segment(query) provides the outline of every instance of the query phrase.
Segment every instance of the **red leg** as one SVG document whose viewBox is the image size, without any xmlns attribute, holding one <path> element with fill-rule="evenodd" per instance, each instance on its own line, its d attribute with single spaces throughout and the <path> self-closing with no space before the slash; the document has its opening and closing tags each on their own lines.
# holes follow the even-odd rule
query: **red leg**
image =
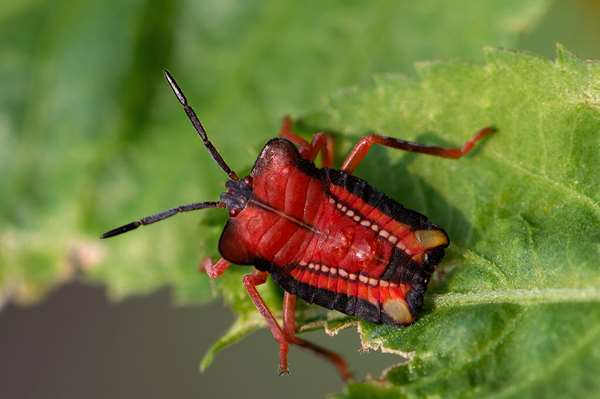
<svg viewBox="0 0 600 399">
<path fill-rule="evenodd" d="M 293 132 L 292 127 L 293 123 L 291 117 L 287 116 L 283 119 L 279 134 L 279 135 L 289 140 L 298 146 L 299 152 L 303 158 L 311 161 L 315 160 L 319 152 L 322 152 L 322 166 L 329 169 L 333 163 L 333 140 L 331 136 L 322 132 L 317 133 L 313 136 L 311 144 L 307 141 Z"/>
<path fill-rule="evenodd" d="M 323 357 L 334 365 L 337 369 L 343 381 L 345 381 L 352 378 L 352 374 L 349 372 L 346 360 L 336 353 L 321 347 L 308 341 L 302 339 L 296 336 L 295 325 L 295 314 L 296 296 L 290 294 L 286 292 L 284 295 L 283 318 L 283 330 L 289 342 L 309 350 L 318 355 Z"/>
<path fill-rule="evenodd" d="M 279 343 L 279 373 L 282 374 L 288 373 L 288 364 L 287 360 L 288 346 L 288 341 L 284 333 L 270 310 L 258 292 L 256 286 L 264 283 L 267 277 L 267 273 L 256 270 L 251 274 L 243 276 L 243 283 L 252 301 L 267 323 L 275 340 Z"/>
<path fill-rule="evenodd" d="M 342 170 L 350 174 L 354 171 L 367 154 L 372 145 L 376 144 L 408 151 L 433 155 L 448 158 L 457 159 L 464 156 L 469 153 L 477 142 L 497 130 L 493 127 L 486 127 L 480 131 L 469 140 L 460 148 L 446 148 L 435 146 L 430 146 L 402 140 L 396 138 L 383 136 L 376 134 L 371 134 L 361 139 L 354 147 L 343 163 Z"/>
<path fill-rule="evenodd" d="M 266 282 L 267 272 L 254 271 L 253 273 L 243 277 L 243 283 L 252 301 L 267 323 L 275 340 L 279 343 L 279 374 L 289 373 L 287 357 L 289 343 L 294 344 L 310 350 L 330 361 L 337 367 L 343 380 L 351 379 L 351 375 L 348 371 L 346 363 L 343 358 L 336 354 L 321 347 L 299 338 L 295 336 L 295 296 L 286 293 L 284 297 L 284 332 L 255 287 Z"/>
<path fill-rule="evenodd" d="M 284 293 L 283 312 L 283 328 L 286 335 L 291 337 L 295 337 L 296 331 L 295 307 L 296 305 L 296 296 L 286 292 Z"/>
<path fill-rule="evenodd" d="M 282 123 L 279 132 L 279 136 L 287 139 L 299 146 L 305 146 L 310 145 L 307 140 L 306 140 L 300 136 L 293 132 L 293 121 L 290 116 L 286 116 L 282 119 Z"/>
<path fill-rule="evenodd" d="M 211 279 L 215 279 L 222 275 L 225 270 L 230 266 L 229 262 L 222 258 L 220 258 L 217 262 L 213 264 L 212 260 L 207 256 L 200 264 L 200 270 L 204 270 Z"/>
</svg>

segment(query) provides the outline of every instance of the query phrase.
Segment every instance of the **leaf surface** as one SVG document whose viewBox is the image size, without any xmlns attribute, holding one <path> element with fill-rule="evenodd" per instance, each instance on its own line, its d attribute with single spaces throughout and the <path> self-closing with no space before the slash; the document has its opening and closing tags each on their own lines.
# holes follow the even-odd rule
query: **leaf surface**
<svg viewBox="0 0 600 399">
<path fill-rule="evenodd" d="M 198 214 L 197 219 L 181 217 L 106 242 L 96 237 L 111 227 L 180 203 L 218 198 L 225 177 L 205 153 L 160 75 L 165 66 L 175 74 L 221 152 L 235 170 L 247 171 L 265 140 L 273 135 L 283 114 L 304 115 L 325 95 L 349 85 L 364 83 L 363 88 L 343 92 L 301 121 L 306 132 L 325 127 L 340 134 L 340 154 L 360 135 L 372 129 L 421 141 L 455 145 L 484 124 L 495 123 L 503 130 L 470 159 L 455 163 L 375 150 L 358 173 L 404 204 L 421 211 L 449 229 L 454 243 L 444 267 L 447 274 L 434 283 L 429 307 L 418 325 L 401 331 L 361 324 L 365 345 L 410 353 L 411 363 L 387 375 L 395 386 L 384 394 L 454 393 L 469 385 L 464 374 L 451 387 L 443 374 L 447 364 L 467 364 L 473 353 L 498 351 L 484 344 L 486 336 L 503 343 L 502 326 L 521 317 L 536 325 L 524 310 L 561 306 L 588 307 L 594 316 L 597 276 L 590 272 L 598 251 L 597 229 L 588 224 L 598 220 L 597 147 L 593 125 L 598 105 L 597 78 L 588 66 L 564 54 L 557 65 L 522 55 L 500 62 L 511 54 L 488 56 L 485 66 L 445 63 L 423 67 L 414 78 L 413 63 L 418 60 L 456 58 L 478 61 L 482 44 L 516 46 L 518 36 L 546 10 L 547 1 L 418 2 L 392 3 L 327 2 L 317 9 L 301 2 L 264 1 L 234 4 L 225 2 L 81 1 L 58 0 L 47 4 L 25 0 L 18 6 L 0 6 L 0 45 L 2 88 L 0 98 L 0 298 L 25 303 L 36 301 L 52 288 L 80 273 L 88 281 L 104 284 L 113 299 L 152 291 L 168 285 L 178 303 L 202 303 L 220 292 L 240 319 L 210 353 L 201 366 L 206 367 L 217 352 L 262 325 L 240 284 L 246 268 L 234 267 L 216 284 L 195 271 L 202 256 L 214 256 L 225 215 L 217 209 Z M 327 317 L 330 330 L 345 324 L 339 315 L 301 306 L 298 318 L 306 330 L 321 325 Z M 560 326 L 570 314 L 582 329 L 589 325 L 565 307 L 564 314 L 548 310 L 553 317 L 539 319 Z M 271 284 L 260 289 L 276 312 L 279 308 L 281 292 Z M 367 83 L 374 73 L 402 72 L 412 77 L 384 78 L 371 87 Z M 555 71 L 550 84 L 531 64 Z M 349 386 L 348 394 L 381 388 L 361 384 Z M 430 392 L 422 378 L 438 374 Z M 593 327 L 581 350 L 596 337 Z M 548 104 L 547 113 L 537 113 L 542 104 Z M 576 172 L 585 164 L 589 174 Z M 481 355 L 482 363 L 496 358 Z M 557 351 L 543 349 L 549 358 Z M 562 301 L 566 292 L 573 301 Z"/>
<path fill-rule="evenodd" d="M 395 328 L 359 322 L 363 346 L 401 353 L 408 360 L 384 373 L 385 384 L 374 382 L 351 384 L 342 397 L 586 397 L 600 388 L 596 377 L 600 371 L 600 352 L 596 344 L 600 336 L 600 134 L 600 64 L 581 61 L 560 47 L 554 63 L 525 53 L 488 49 L 483 64 L 453 63 L 421 63 L 416 80 L 396 75 L 381 77 L 370 87 L 345 91 L 331 98 L 307 123 L 327 128 L 355 141 L 364 132 L 371 130 L 424 143 L 458 146 L 479 129 L 493 123 L 500 131 L 466 158 L 456 161 L 379 149 L 372 150 L 356 173 L 379 187 L 408 207 L 424 213 L 447 230 L 452 243 L 428 290 L 426 307 L 420 319 L 409 328 Z"/>
<path fill-rule="evenodd" d="M 249 168 L 264 141 L 275 133 L 283 114 L 297 114 L 310 108 L 323 95 L 344 86 L 364 82 L 375 72 L 410 71 L 414 60 L 448 56 L 477 57 L 479 48 L 486 43 L 513 46 L 517 35 L 533 23 L 546 10 L 546 0 L 485 2 L 442 5 L 430 0 L 413 4 L 329 2 L 316 8 L 302 2 L 276 1 L 225 3 L 220 1 L 198 2 L 164 2 L 156 0 L 99 1 L 85 0 L 76 3 L 60 0 L 48 4 L 29 0 L 17 2 L 5 1 L 0 7 L 0 46 L 2 86 L 0 101 L 0 299 L 28 303 L 42 297 L 50 288 L 68 280 L 80 269 L 88 280 L 105 284 L 112 298 L 152 291 L 163 285 L 171 286 L 177 302 L 200 303 L 212 297 L 209 280 L 197 274 L 195 265 L 207 254 L 216 256 L 216 242 L 224 217 L 220 211 L 208 211 L 193 218 L 182 217 L 108 241 L 97 241 L 99 234 L 114 226 L 181 203 L 216 198 L 223 187 L 224 176 L 203 149 L 162 78 L 161 70 L 167 66 L 177 77 L 224 157 L 239 171 Z M 212 221 L 207 228 L 194 220 Z"/>
</svg>

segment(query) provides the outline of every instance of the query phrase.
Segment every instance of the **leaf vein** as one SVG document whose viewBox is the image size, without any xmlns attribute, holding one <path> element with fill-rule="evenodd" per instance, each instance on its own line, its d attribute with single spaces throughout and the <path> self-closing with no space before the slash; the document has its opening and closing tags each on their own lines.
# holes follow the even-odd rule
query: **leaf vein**
<svg viewBox="0 0 600 399">
<path fill-rule="evenodd" d="M 487 268 L 496 276 L 497 276 L 506 286 L 509 280 L 509 277 L 503 269 L 495 262 L 491 260 L 471 249 L 466 249 L 459 246 L 455 244 L 452 245 L 463 253 L 464 258 L 468 259 L 469 258 L 480 260 L 482 262 L 479 264 L 484 264 L 491 267 Z"/>
<path fill-rule="evenodd" d="M 492 354 L 495 349 L 512 333 L 516 330 L 518 323 L 526 312 L 522 310 L 513 315 L 509 321 L 493 340 L 489 340 L 486 345 L 479 350 L 475 355 L 468 358 L 469 359 L 457 367 L 449 368 L 445 368 L 439 372 L 430 376 L 420 378 L 413 386 L 420 386 L 436 380 L 442 377 L 450 377 L 451 374 L 464 369 L 470 364 L 474 363 L 489 354 Z"/>
<path fill-rule="evenodd" d="M 465 306 L 500 303 L 510 303 L 522 305 L 532 305 L 554 303 L 579 303 L 600 302 L 600 287 L 589 287 L 585 288 L 544 288 L 476 291 L 464 293 L 455 292 L 436 295 L 432 296 L 431 300 L 436 308 L 441 307 Z"/>
<path fill-rule="evenodd" d="M 595 327 L 587 331 L 582 338 L 577 341 L 574 345 L 565 349 L 560 355 L 555 357 L 553 362 L 542 370 L 542 372 L 536 375 L 531 375 L 520 383 L 519 384 L 507 385 L 505 389 L 494 394 L 489 398 L 496 397 L 505 397 L 525 388 L 532 385 L 536 381 L 541 380 L 555 372 L 567 361 L 574 355 L 594 341 L 600 332 L 600 325 L 596 325 Z"/>
<path fill-rule="evenodd" d="M 600 219 L 600 205 L 591 198 L 585 194 L 577 191 L 561 182 L 554 181 L 545 176 L 529 170 L 511 160 L 500 156 L 496 152 L 492 158 L 515 170 L 528 176 L 539 180 L 553 188 L 588 206 L 593 213 Z"/>
</svg>

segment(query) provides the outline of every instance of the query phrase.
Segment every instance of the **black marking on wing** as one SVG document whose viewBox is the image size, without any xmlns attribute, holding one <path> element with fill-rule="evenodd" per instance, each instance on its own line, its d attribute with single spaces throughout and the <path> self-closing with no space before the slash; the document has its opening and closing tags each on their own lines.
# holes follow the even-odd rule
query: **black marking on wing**
<svg viewBox="0 0 600 399">
<path fill-rule="evenodd" d="M 437 229 L 447 235 L 443 229 L 429 221 L 427 217 L 418 212 L 406 208 L 383 193 L 374 188 L 364 180 L 340 170 L 332 169 L 322 169 L 324 176 L 329 182 L 342 188 L 401 223 L 409 225 L 415 230 L 422 230 Z M 423 297 L 432 273 L 443 257 L 445 246 L 425 251 L 423 264 L 417 263 L 403 251 L 396 248 L 393 253 L 388 266 L 380 278 L 396 283 L 409 283 L 412 288 L 408 294 L 406 300 L 413 315 L 417 314 L 423 305 Z"/>
<path fill-rule="evenodd" d="M 383 193 L 377 190 L 364 180 L 340 170 L 332 169 L 323 169 L 324 175 L 327 180 L 333 184 L 343 188 L 352 194 L 362 199 L 369 204 L 377 208 L 382 212 L 390 216 L 401 223 L 410 225 L 415 229 L 429 229 L 434 228 L 439 229 L 439 227 L 430 222 L 427 217 L 417 212 L 404 207 L 400 204 Z"/>
<path fill-rule="evenodd" d="M 274 281 L 286 291 L 310 303 L 316 304 L 329 309 L 334 309 L 343 313 L 368 321 L 379 324 L 383 323 L 395 325 L 400 325 L 387 317 L 385 322 L 381 317 L 382 313 L 379 307 L 368 301 L 355 297 L 318 288 L 298 281 L 281 269 L 274 267 L 271 273 Z"/>
<path fill-rule="evenodd" d="M 265 156 L 269 148 L 276 147 L 288 152 L 293 158 L 294 164 L 307 175 L 320 179 L 326 191 L 330 183 L 341 187 L 403 224 L 410 225 L 414 230 L 425 229 L 442 229 L 428 220 L 428 218 L 420 213 L 406 208 L 373 187 L 364 180 L 340 170 L 332 169 L 319 169 L 313 163 L 302 158 L 294 144 L 284 138 L 274 138 L 267 143 L 254 165 L 252 174 L 258 173 L 267 160 Z M 289 275 L 288 271 L 262 259 L 248 260 L 248 264 L 253 263 L 257 269 L 271 273 L 273 278 L 284 290 L 309 302 L 375 323 L 398 325 L 375 305 L 360 298 L 314 287 L 296 280 Z M 424 294 L 433 271 L 444 255 L 444 247 L 426 251 L 422 265 L 417 263 L 401 250 L 395 249 L 390 262 L 381 279 L 397 283 L 408 283 L 412 288 L 406 298 L 411 314 L 416 317 L 422 307 Z"/>
</svg>

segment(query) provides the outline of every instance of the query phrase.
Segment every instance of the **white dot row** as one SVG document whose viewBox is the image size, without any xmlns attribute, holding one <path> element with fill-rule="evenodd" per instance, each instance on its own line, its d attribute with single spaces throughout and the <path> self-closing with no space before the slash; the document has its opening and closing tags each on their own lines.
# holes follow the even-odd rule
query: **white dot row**
<svg viewBox="0 0 600 399">
<path fill-rule="evenodd" d="M 349 273 L 345 270 L 341 268 L 328 267 L 328 266 L 319 264 L 311 263 L 307 263 L 302 260 L 299 264 L 312 270 L 324 273 L 328 273 L 333 276 L 339 275 L 341 277 L 353 281 L 357 280 L 365 284 L 368 284 L 374 287 L 378 285 L 382 287 L 390 287 L 395 288 L 399 285 L 383 280 L 379 280 L 372 278 L 370 278 L 362 274 Z"/>
<path fill-rule="evenodd" d="M 398 240 L 398 238 L 386 230 L 381 228 L 377 225 L 369 220 L 361 218 L 354 210 L 350 209 L 345 205 L 336 201 L 330 197 L 329 200 L 330 203 L 335 204 L 336 208 L 350 217 L 355 221 L 361 223 L 359 224 L 365 227 L 370 227 L 373 231 L 378 233 L 382 238 L 386 238 L 389 242 L 397 247 L 402 250 L 406 250 L 406 246 Z"/>
</svg>

